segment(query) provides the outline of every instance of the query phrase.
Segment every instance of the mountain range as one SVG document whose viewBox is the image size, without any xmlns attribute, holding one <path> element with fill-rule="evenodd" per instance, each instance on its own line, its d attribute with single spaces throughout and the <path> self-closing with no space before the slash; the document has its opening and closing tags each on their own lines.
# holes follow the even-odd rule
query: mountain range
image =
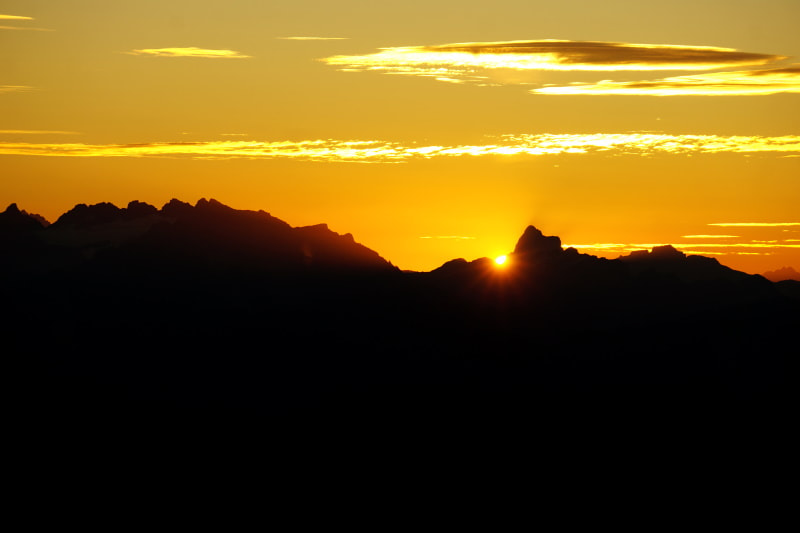
<svg viewBox="0 0 800 533">
<path fill-rule="evenodd" d="M 263 211 L 238 210 L 205 198 L 194 205 L 174 200 L 160 208 L 134 201 L 123 209 L 108 203 L 78 205 L 51 224 L 12 205 L 0 215 L 0 271 L 4 280 L 1 294 L 8 312 L 0 334 L 13 367 L 19 402 L 38 418 L 147 416 L 160 417 L 213 412 L 284 420 L 307 416 L 389 419 L 396 416 L 427 418 L 555 416 L 614 411 L 637 415 L 679 411 L 696 417 L 713 409 L 731 416 L 782 412 L 788 400 L 788 367 L 800 322 L 800 281 L 773 281 L 727 268 L 711 257 L 688 256 L 668 245 L 610 260 L 563 248 L 560 239 L 528 226 L 502 269 L 489 259 L 449 261 L 431 272 L 403 272 L 349 234 L 339 235 L 324 225 L 293 227 Z"/>
</svg>

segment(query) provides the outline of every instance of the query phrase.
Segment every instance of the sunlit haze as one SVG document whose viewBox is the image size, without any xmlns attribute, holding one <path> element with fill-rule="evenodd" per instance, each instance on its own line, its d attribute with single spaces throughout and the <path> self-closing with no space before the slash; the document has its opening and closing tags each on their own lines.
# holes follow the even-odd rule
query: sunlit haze
<svg viewBox="0 0 800 533">
<path fill-rule="evenodd" d="M 0 6 L 0 211 L 13 202 L 52 221 L 78 203 L 143 201 L 160 207 L 174 197 L 190 203 L 210 197 L 237 209 L 263 209 L 295 226 L 323 223 L 373 249 L 404 270 L 432 270 L 450 259 L 490 257 L 501 267 L 527 225 L 532 224 L 581 252 L 610 257 L 669 243 L 685 253 L 713 256 L 725 265 L 754 274 L 800 264 L 800 35 L 800 3 L 795 0 L 631 2 L 627 0 L 406 1 L 400 4 L 351 0 L 276 2 L 185 0 L 123 2 L 6 0 Z"/>
</svg>

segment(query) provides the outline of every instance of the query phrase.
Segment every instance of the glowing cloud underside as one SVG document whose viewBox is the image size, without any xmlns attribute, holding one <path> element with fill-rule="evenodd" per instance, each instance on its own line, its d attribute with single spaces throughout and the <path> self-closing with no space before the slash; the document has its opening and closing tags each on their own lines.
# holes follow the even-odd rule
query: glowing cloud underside
<svg viewBox="0 0 800 533">
<path fill-rule="evenodd" d="M 762 152 L 800 154 L 800 136 L 761 137 L 754 136 L 676 135 L 641 134 L 523 134 L 499 136 L 493 143 L 480 145 L 427 146 L 407 145 L 386 141 L 357 141 L 323 140 L 267 142 L 253 141 L 168 142 L 156 143 L 96 145 L 72 143 L 44 143 L 0 142 L 0 155 L 95 157 L 162 157 L 221 158 L 286 158 L 319 161 L 346 162 L 398 162 L 445 157 L 476 156 L 529 156 L 590 153 L 645 154 L 757 153 Z"/>
<path fill-rule="evenodd" d="M 35 20 L 31 17 L 25 16 L 18 16 L 12 15 L 0 14 L 0 20 Z"/>
<path fill-rule="evenodd" d="M 519 73 L 538 71 L 648 71 L 671 70 L 708 71 L 741 67 L 758 67 L 786 59 L 786 56 L 744 52 L 729 48 L 662 44 L 641 44 L 589 41 L 540 40 L 530 41 L 483 42 L 385 48 L 375 53 L 363 55 L 340 55 L 321 59 L 326 63 L 347 72 L 371 72 L 428 77 L 441 81 L 456 83 L 470 82 L 480 85 L 531 84 L 530 79 L 492 74 L 503 69 Z M 799 68 L 795 66 L 781 69 L 704 73 L 693 76 L 679 76 L 652 81 L 575 83 L 564 86 L 544 86 L 530 91 L 535 94 L 555 95 L 640 94 L 664 96 L 690 94 L 715 95 L 750 95 L 800 92 Z"/>
<path fill-rule="evenodd" d="M 127 53 L 131 55 L 137 55 L 163 57 L 181 57 L 204 58 L 247 58 L 251 57 L 232 50 L 205 49 L 194 47 L 184 47 L 182 48 L 135 49 Z"/>
<path fill-rule="evenodd" d="M 566 95 L 640 95 L 663 96 L 698 95 L 714 96 L 737 95 L 765 95 L 781 93 L 800 93 L 800 65 L 786 68 L 777 69 L 706 73 L 696 75 L 671 77 L 653 81 L 640 81 L 624 82 L 606 81 L 590 84 L 574 84 L 558 87 L 543 87 L 529 91 L 535 94 Z"/>
<path fill-rule="evenodd" d="M 696 46 L 639 44 L 588 41 L 541 40 L 535 41 L 478 42 L 440 45 L 385 48 L 376 53 L 364 55 L 338 55 L 321 60 L 344 71 L 368 71 L 429 77 L 433 77 L 442 81 L 479 81 L 487 79 L 486 72 L 498 69 L 510 69 L 520 71 L 550 70 L 561 71 L 644 71 L 667 70 L 709 70 L 734 67 L 763 65 L 786 58 L 783 56 L 743 52 L 727 48 Z"/>
</svg>

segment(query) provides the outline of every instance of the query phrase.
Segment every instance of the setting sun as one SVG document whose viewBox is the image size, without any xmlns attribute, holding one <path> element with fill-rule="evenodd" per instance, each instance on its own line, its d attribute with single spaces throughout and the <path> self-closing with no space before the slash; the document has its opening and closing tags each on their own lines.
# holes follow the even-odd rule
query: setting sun
<svg viewBox="0 0 800 533">
<path fill-rule="evenodd" d="M 99 11 L 88 1 L 4 0 L 0 12 L 0 211 L 13 203 L 52 222 L 79 203 L 125 205 L 134 200 L 161 207 L 174 198 L 191 203 L 210 197 L 236 209 L 263 210 L 296 227 L 326 224 L 374 250 L 403 270 L 430 271 L 455 258 L 491 258 L 499 268 L 517 267 L 513 257 L 505 264 L 493 254 L 511 250 L 519 232 L 531 223 L 563 237 L 574 249 L 612 259 L 648 244 L 670 244 L 684 252 L 712 256 L 730 268 L 758 274 L 790 266 L 800 270 L 800 189 L 796 178 L 800 173 L 800 40 L 793 21 L 800 19 L 800 2 L 789 0 L 746 2 L 721 14 L 717 1 L 642 2 L 634 11 L 627 0 L 542 2 L 463 0 L 456 11 L 445 1 L 401 3 L 307 0 L 283 3 L 278 17 L 272 3 L 234 0 L 222 16 L 212 0 L 112 2 Z"/>
<path fill-rule="evenodd" d="M 496 257 L 494 260 L 497 266 L 505 266 L 508 258 L 507 255 L 503 255 Z"/>
</svg>

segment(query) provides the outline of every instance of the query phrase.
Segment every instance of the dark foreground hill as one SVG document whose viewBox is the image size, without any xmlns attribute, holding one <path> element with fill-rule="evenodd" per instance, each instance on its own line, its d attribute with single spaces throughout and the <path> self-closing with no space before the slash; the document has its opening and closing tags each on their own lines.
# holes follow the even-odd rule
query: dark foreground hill
<svg viewBox="0 0 800 533">
<path fill-rule="evenodd" d="M 13 402 L 20 417 L 39 420 L 120 420 L 130 416 L 164 419 L 215 416 L 268 420 L 359 420 L 363 421 L 509 419 L 528 423 L 616 416 L 645 421 L 667 415 L 703 418 L 778 417 L 788 411 L 788 364 L 795 356 L 800 311 L 795 288 L 721 266 L 715 259 L 685 255 L 668 246 L 610 261 L 562 248 L 560 241 L 528 226 L 503 269 L 487 259 L 451 261 L 429 273 L 402 272 L 348 235 L 338 235 L 323 225 L 296 229 L 264 212 L 235 210 L 212 200 L 190 205 L 174 200 L 159 209 L 136 201 L 121 209 L 110 204 L 79 205 L 49 226 L 13 205 L 0 215 L 0 268 L 5 316 L 2 326 L 3 351 L 13 383 Z"/>
</svg>

